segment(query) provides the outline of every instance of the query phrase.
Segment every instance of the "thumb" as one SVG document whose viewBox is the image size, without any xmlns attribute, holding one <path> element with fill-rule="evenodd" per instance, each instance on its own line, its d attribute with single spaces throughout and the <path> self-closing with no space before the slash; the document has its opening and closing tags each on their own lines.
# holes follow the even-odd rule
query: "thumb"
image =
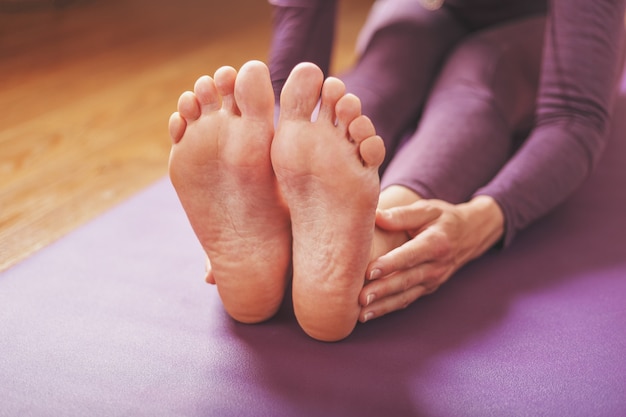
<svg viewBox="0 0 626 417">
<path fill-rule="evenodd" d="M 409 205 L 377 210 L 376 215 L 376 225 L 382 229 L 390 231 L 396 231 L 420 229 L 436 219 L 442 214 L 442 210 L 424 200 L 420 200 Z"/>
</svg>

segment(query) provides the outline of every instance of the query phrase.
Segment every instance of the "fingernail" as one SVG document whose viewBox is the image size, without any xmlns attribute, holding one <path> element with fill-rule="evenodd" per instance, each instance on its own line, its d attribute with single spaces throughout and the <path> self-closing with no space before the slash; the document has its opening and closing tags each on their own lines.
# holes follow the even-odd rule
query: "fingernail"
<svg viewBox="0 0 626 417">
<path fill-rule="evenodd" d="M 370 273 L 369 279 L 372 280 L 374 280 L 380 278 L 382 274 L 382 272 L 380 269 L 376 268 L 377 269 L 373 269 Z"/>
<path fill-rule="evenodd" d="M 386 219 L 390 219 L 392 216 L 391 212 L 389 210 L 383 209 L 385 210 L 379 210 L 379 212 L 380 216 Z"/>
<path fill-rule="evenodd" d="M 375 294 L 369 294 L 367 297 L 366 302 L 366 306 L 370 305 L 374 300 L 375 298 Z"/>
<path fill-rule="evenodd" d="M 368 321 L 374 317 L 374 313 L 373 312 L 369 312 L 364 315 L 364 323 Z"/>
</svg>

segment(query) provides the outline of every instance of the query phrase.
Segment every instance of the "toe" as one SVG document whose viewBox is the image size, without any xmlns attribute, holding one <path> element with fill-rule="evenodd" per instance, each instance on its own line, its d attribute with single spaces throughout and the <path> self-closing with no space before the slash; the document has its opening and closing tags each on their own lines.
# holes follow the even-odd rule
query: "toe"
<svg viewBox="0 0 626 417">
<path fill-rule="evenodd" d="M 206 263 L 206 267 L 205 265 L 206 271 L 205 280 L 208 284 L 215 285 L 216 283 L 215 278 L 213 274 L 212 267 L 209 259 L 207 256 Z"/>
<path fill-rule="evenodd" d="M 243 65 L 237 75 L 234 88 L 234 95 L 237 105 L 240 110 L 242 115 L 251 118 L 266 120 L 270 123 L 273 123 L 274 109 L 274 95 L 269 70 L 265 64 L 259 61 L 250 61 Z"/>
<path fill-rule="evenodd" d="M 309 121 L 320 97 L 321 88 L 324 80 L 323 72 L 316 65 L 309 63 L 301 63 L 296 66 L 289 76 L 283 88 L 280 99 L 281 107 L 280 119 L 292 120 L 297 119 Z"/>
<path fill-rule="evenodd" d="M 340 80 L 333 77 L 329 77 L 323 83 L 321 95 L 321 104 L 318 118 L 334 124 L 336 119 L 335 108 L 338 101 L 345 93 L 345 84 Z"/>
<path fill-rule="evenodd" d="M 189 121 L 197 120 L 200 116 L 201 112 L 199 103 L 194 93 L 187 91 L 182 94 L 179 99 L 178 104 L 178 112 L 180 116 Z"/>
<path fill-rule="evenodd" d="M 225 66 L 218 69 L 214 74 L 214 78 L 217 91 L 222 97 L 222 108 L 234 114 L 240 114 L 234 97 L 235 83 L 237 76 L 237 72 L 233 67 Z"/>
<path fill-rule="evenodd" d="M 201 107 L 201 111 L 214 111 L 219 109 L 220 105 L 220 100 L 214 80 L 208 76 L 201 76 L 196 82 L 194 88 L 194 92 Z"/>
<path fill-rule="evenodd" d="M 382 163 L 384 159 L 385 155 L 385 148 L 383 140 L 380 136 L 370 136 L 362 141 L 359 145 L 359 151 L 362 160 L 365 166 L 372 167 L 379 167 Z"/>
<path fill-rule="evenodd" d="M 169 133 L 172 140 L 174 144 L 178 143 L 181 140 L 186 129 L 186 122 L 184 118 L 183 119 L 177 111 L 170 116 L 169 123 Z"/>
<path fill-rule="evenodd" d="M 338 100 L 335 110 L 337 118 L 337 126 L 347 132 L 349 126 L 355 119 L 361 115 L 361 103 L 359 99 L 355 95 L 351 94 L 346 94 Z"/>
<path fill-rule="evenodd" d="M 370 137 L 376 135 L 376 131 L 374 126 L 370 119 L 366 116 L 360 115 L 351 122 L 348 129 L 351 137 L 356 143 L 360 143 L 365 139 Z"/>
</svg>

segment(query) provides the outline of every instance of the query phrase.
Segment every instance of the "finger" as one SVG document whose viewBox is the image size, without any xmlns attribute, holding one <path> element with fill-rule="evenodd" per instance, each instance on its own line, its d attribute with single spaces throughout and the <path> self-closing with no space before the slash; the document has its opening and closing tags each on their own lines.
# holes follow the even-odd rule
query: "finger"
<svg viewBox="0 0 626 417">
<path fill-rule="evenodd" d="M 376 280 L 367 282 L 359 294 L 359 302 L 362 306 L 366 307 L 377 300 L 386 298 L 409 290 L 415 286 L 421 285 L 429 288 L 438 283 L 438 279 L 441 272 L 440 268 L 433 264 L 424 264 L 417 267 L 406 270 L 396 272 L 383 278 Z"/>
<path fill-rule="evenodd" d="M 442 214 L 442 210 L 425 200 L 419 200 L 409 205 L 396 207 L 388 209 L 377 210 L 376 217 L 376 225 L 384 230 L 395 231 L 421 229 L 431 222 L 438 218 Z"/>
<path fill-rule="evenodd" d="M 403 309 L 407 307 L 422 296 L 426 294 L 427 290 L 424 286 L 418 285 L 398 294 L 381 299 L 362 309 L 359 316 L 359 321 L 363 323 L 368 321 L 385 315 L 389 313 Z"/>
<path fill-rule="evenodd" d="M 451 250 L 451 246 L 449 241 L 445 235 L 438 230 L 428 229 L 402 245 L 381 256 L 370 263 L 367 268 L 366 275 L 371 281 L 391 274 L 396 272 L 413 268 L 419 265 L 434 261 L 443 261 L 449 257 Z"/>
</svg>

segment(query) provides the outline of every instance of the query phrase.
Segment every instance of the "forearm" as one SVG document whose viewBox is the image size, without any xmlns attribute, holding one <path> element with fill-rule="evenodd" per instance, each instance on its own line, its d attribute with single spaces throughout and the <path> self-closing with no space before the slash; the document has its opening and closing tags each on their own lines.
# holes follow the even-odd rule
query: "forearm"
<svg viewBox="0 0 626 417">
<path fill-rule="evenodd" d="M 622 69 L 624 46 L 624 24 L 625 0 L 608 0 L 604 2 L 590 2 L 583 0 L 553 0 L 551 7 L 546 34 L 540 86 L 538 96 L 535 127 L 522 147 L 490 183 L 478 191 L 475 195 L 490 195 L 500 204 L 506 219 L 504 245 L 508 244 L 518 232 L 565 200 L 592 172 L 606 144 L 617 83 Z"/>
<path fill-rule="evenodd" d="M 273 86 L 276 98 L 278 101 L 282 87 L 293 67 L 302 62 L 312 62 L 319 66 L 327 76 L 329 70 L 334 34 L 338 0 L 269 0 L 273 7 L 273 24 L 274 28 L 270 51 L 269 64 Z"/>
<path fill-rule="evenodd" d="M 508 245 L 519 232 L 563 202 L 590 174 L 597 158 L 604 147 L 605 133 L 581 124 L 564 122 L 550 126 L 544 126 L 536 130 L 527 141 L 527 143 L 488 185 L 478 191 L 475 196 L 489 196 L 499 203 L 505 218 L 503 245 Z M 584 139 L 589 143 L 595 143 L 596 147 L 591 151 L 585 148 L 578 139 Z"/>
</svg>

